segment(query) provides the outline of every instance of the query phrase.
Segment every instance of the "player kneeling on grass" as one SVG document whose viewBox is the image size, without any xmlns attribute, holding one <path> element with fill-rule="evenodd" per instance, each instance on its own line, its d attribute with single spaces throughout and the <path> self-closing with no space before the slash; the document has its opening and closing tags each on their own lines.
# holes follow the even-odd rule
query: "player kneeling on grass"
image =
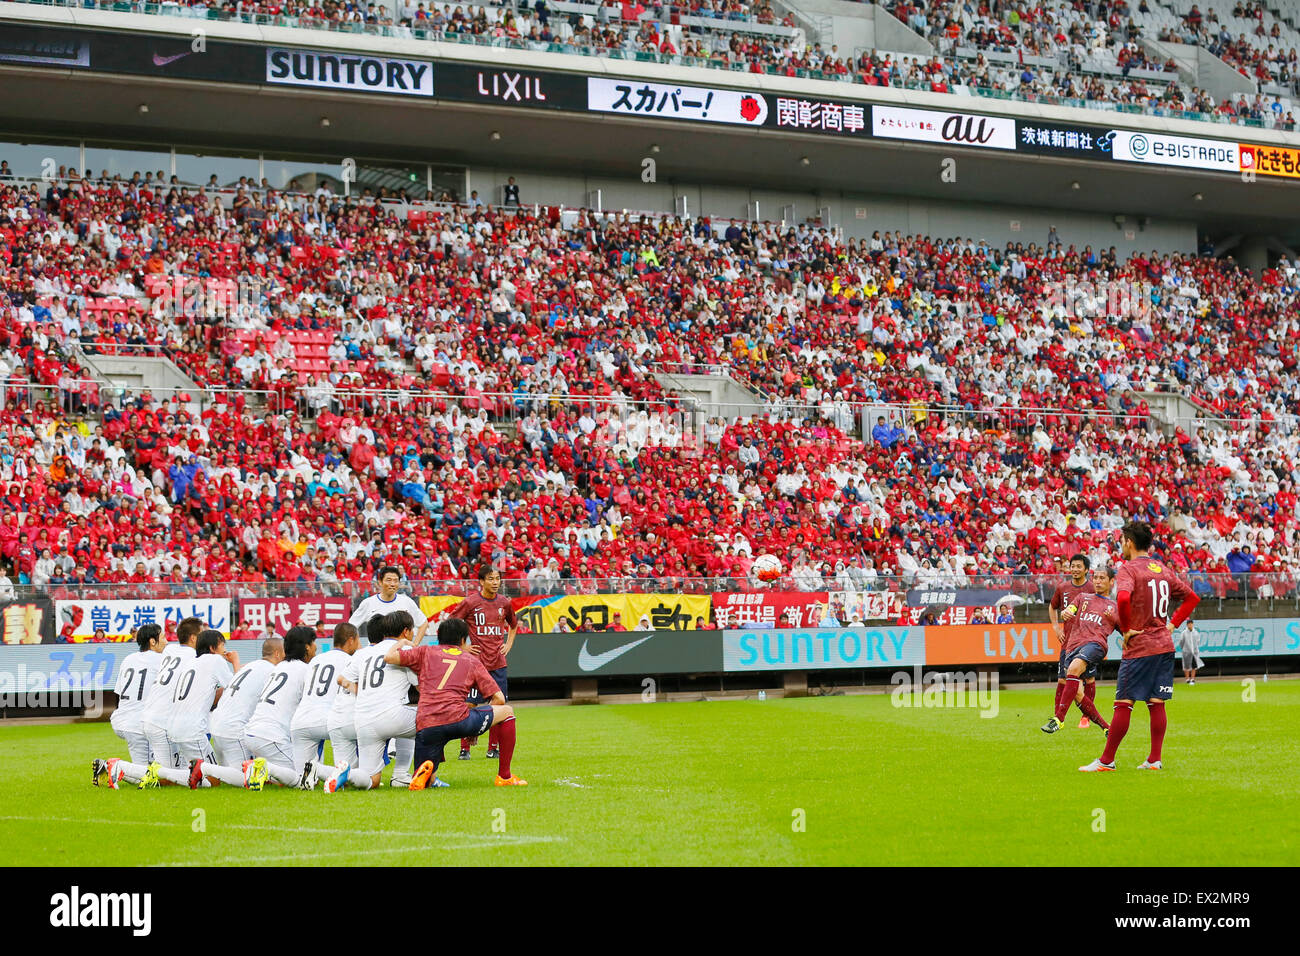
<svg viewBox="0 0 1300 956">
<path fill-rule="evenodd" d="M 399 609 L 367 623 L 367 634 L 371 643 L 353 655 L 346 667 L 345 688 L 356 694 L 354 713 L 359 765 L 347 765 L 327 779 L 324 788 L 327 793 L 337 793 L 344 785 L 365 790 L 379 788 L 389 739 L 404 738 L 412 745 L 416 730 L 416 707 L 410 703 L 410 693 L 416 685 L 416 675 L 403 667 L 390 665 L 387 653 L 400 639 L 409 644 L 414 632 L 413 617 L 407 612 Z M 408 786 L 410 778 L 403 779 L 401 774 L 409 771 L 409 759 L 398 754 L 391 785 Z"/>
<path fill-rule="evenodd" d="M 467 652 L 464 644 L 470 630 L 464 620 L 449 617 L 438 625 L 438 645 L 414 646 L 403 641 L 386 652 L 385 661 L 409 668 L 419 676 L 419 697 L 415 743 L 415 773 L 409 788 L 415 790 L 448 785 L 436 778 L 437 767 L 445 760 L 444 748 L 447 743 L 467 737 L 477 737 L 491 728 L 498 728 L 499 766 L 495 782 L 496 786 L 524 786 L 527 782 L 511 774 L 511 762 L 516 742 L 516 728 L 513 708 L 504 703 L 504 696 L 478 657 Z M 471 688 L 477 689 L 480 695 L 491 702 L 471 709 L 466 699 Z"/>
<path fill-rule="evenodd" d="M 118 704 L 111 717 L 111 725 L 114 731 L 127 745 L 130 763 L 145 766 L 152 762 L 151 749 L 141 723 L 143 713 L 159 665 L 162 661 L 165 642 L 161 627 L 156 624 L 145 624 L 136 631 L 135 639 L 140 649 L 127 656 L 122 662 L 114 690 L 118 698 Z M 116 768 L 119 758 L 93 758 L 92 763 L 92 781 L 97 787 L 103 779 L 111 787 L 116 788 L 116 774 L 109 771 Z"/>
<path fill-rule="evenodd" d="M 1078 593 L 1064 610 L 1063 615 L 1066 621 L 1072 621 L 1068 639 L 1063 648 L 1066 682 L 1063 692 L 1058 694 L 1055 713 L 1041 729 L 1047 733 L 1054 733 L 1062 727 L 1062 722 L 1071 705 L 1076 703 L 1088 721 L 1108 731 L 1109 725 L 1096 709 L 1092 696 L 1085 693 L 1084 680 L 1094 685 L 1099 662 L 1106 658 L 1109 636 L 1118 626 L 1117 605 L 1109 596 L 1114 574 L 1110 567 L 1100 567 L 1092 573 L 1093 594 Z"/>
<path fill-rule="evenodd" d="M 299 774 L 299 789 L 312 790 L 318 779 L 333 777 L 339 769 L 325 764 L 320 760 L 324 742 L 329 736 L 329 717 L 335 697 L 341 690 L 336 677 L 342 673 L 361 644 L 357 627 L 345 622 L 335 626 L 331 650 L 314 657 L 303 691 L 303 696 L 291 721 L 291 738 L 294 772 Z"/>
<path fill-rule="evenodd" d="M 236 672 L 233 679 L 222 695 L 210 718 L 210 737 L 217 764 L 238 769 L 253 760 L 244 743 L 245 728 L 255 709 L 268 678 L 278 664 L 285 659 L 283 638 L 273 637 L 263 640 L 261 658 L 250 662 Z"/>
<path fill-rule="evenodd" d="M 1123 653 L 1116 686 L 1115 709 L 1103 756 L 1078 769 L 1087 772 L 1115 770 L 1114 757 L 1128 729 L 1135 700 L 1147 701 L 1151 730 L 1150 752 L 1138 769 L 1162 769 L 1161 752 L 1167 725 L 1165 702 L 1171 698 L 1174 676 L 1173 630 L 1189 617 L 1199 601 L 1192 588 L 1148 552 L 1154 538 L 1148 524 L 1134 520 L 1123 527 L 1121 547 L 1125 562 L 1116 576 L 1118 616 L 1122 635 Z"/>
<path fill-rule="evenodd" d="M 285 659 L 276 665 L 267 680 L 245 729 L 244 744 L 254 759 L 247 772 L 246 786 L 253 790 L 261 790 L 269 778 L 285 786 L 297 784 L 300 775 L 293 772 L 291 733 L 292 720 L 301 699 L 310 664 L 317 650 L 315 629 L 309 626 L 298 625 L 289 629 L 284 638 Z"/>
<path fill-rule="evenodd" d="M 193 657 L 178 670 L 171 682 L 171 705 L 162 729 L 180 759 L 190 768 L 205 760 L 214 759 L 208 740 L 208 715 L 233 676 L 233 668 L 238 666 L 238 657 L 232 652 L 226 653 L 224 636 L 218 631 L 209 628 L 196 636 Z M 122 779 L 137 781 L 140 789 L 154 788 L 163 783 L 193 786 L 190 771 L 153 761 L 144 766 L 130 762 L 114 760 L 95 768 L 97 779 L 101 772 L 107 775 L 110 786 L 116 788 Z"/>
</svg>

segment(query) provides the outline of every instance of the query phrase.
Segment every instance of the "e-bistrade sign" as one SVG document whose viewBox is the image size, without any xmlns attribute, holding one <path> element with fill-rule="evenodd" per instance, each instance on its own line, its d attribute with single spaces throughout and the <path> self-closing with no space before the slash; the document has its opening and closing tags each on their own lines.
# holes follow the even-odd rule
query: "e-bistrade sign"
<svg viewBox="0 0 1300 956">
<path fill-rule="evenodd" d="M 924 627 L 854 627 L 848 628 L 777 629 L 729 630 L 722 632 L 723 670 L 727 672 L 879 667 L 902 665 L 923 665 L 925 661 Z"/>
</svg>

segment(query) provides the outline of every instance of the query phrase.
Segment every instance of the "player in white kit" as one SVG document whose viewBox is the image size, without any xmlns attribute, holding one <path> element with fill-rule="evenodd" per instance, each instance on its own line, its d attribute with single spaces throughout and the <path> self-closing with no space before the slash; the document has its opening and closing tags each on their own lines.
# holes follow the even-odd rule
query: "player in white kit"
<svg viewBox="0 0 1300 956">
<path fill-rule="evenodd" d="M 385 617 L 383 640 L 370 644 L 353 655 L 349 671 L 356 675 L 355 725 L 359 751 L 359 774 L 350 767 L 327 779 L 326 792 L 338 792 L 345 783 L 361 790 L 379 787 L 384 763 L 384 754 L 388 740 L 395 737 L 409 741 L 413 752 L 416 708 L 410 701 L 412 688 L 419 687 L 416 675 L 407 668 L 385 664 L 384 655 L 397 639 L 410 640 L 414 630 L 413 616 L 404 611 L 396 611 Z M 399 780 L 398 773 L 406 769 L 409 784 L 409 756 L 405 767 L 399 762 L 395 769 L 394 780 Z"/>
<path fill-rule="evenodd" d="M 314 657 L 304 688 L 302 699 L 293 717 L 290 729 L 294 771 L 300 775 L 299 788 L 311 790 L 319 777 L 334 776 L 338 769 L 322 762 L 323 743 L 329 736 L 329 719 L 334 701 L 340 690 L 339 678 L 361 643 L 356 626 L 344 622 L 335 626 L 331 650 Z"/>
<path fill-rule="evenodd" d="M 399 610 L 408 611 L 414 623 L 416 644 L 421 643 L 429 625 L 427 617 L 412 598 L 398 592 L 401 580 L 401 571 L 392 565 L 381 568 L 378 575 L 380 591 L 363 599 L 353 612 L 348 623 L 358 628 L 378 615 L 386 615 Z M 367 634 L 367 640 L 372 644 L 377 643 Z"/>
<path fill-rule="evenodd" d="M 380 589 L 378 593 L 367 597 L 357 606 L 348 622 L 359 628 L 364 621 L 367 626 L 376 615 L 387 615 L 399 610 L 407 612 L 411 616 L 415 629 L 414 643 L 421 643 L 430 623 L 415 600 L 398 591 L 401 581 L 402 573 L 399 568 L 389 565 L 380 568 L 377 577 Z M 408 786 L 411 778 L 410 770 L 414 751 L 414 738 L 398 737 L 390 743 L 395 767 L 391 785 L 396 786 Z M 379 643 L 367 633 L 367 639 L 370 644 Z M 341 758 L 335 756 L 335 763 L 341 762 Z"/>
<path fill-rule="evenodd" d="M 253 759 L 244 744 L 245 729 L 270 674 L 284 658 L 284 643 L 282 638 L 266 638 L 262 645 L 262 657 L 245 665 L 237 672 L 222 696 L 210 720 L 211 741 L 217 764 L 233 768 L 241 768 L 244 762 Z"/>
<path fill-rule="evenodd" d="M 334 763 L 338 766 L 359 767 L 359 753 L 355 723 L 355 708 L 358 678 L 355 651 L 340 671 L 336 681 L 340 688 L 333 699 L 327 721 L 327 728 L 333 754 Z M 370 643 L 378 643 L 386 637 L 385 626 L 386 615 L 379 614 L 366 621 L 366 629 Z"/>
<path fill-rule="evenodd" d="M 174 682 L 183 666 L 195 656 L 194 646 L 198 635 L 204 628 L 202 621 L 196 617 L 182 619 L 177 628 L 177 642 L 166 645 L 157 669 L 157 674 L 141 715 L 141 728 L 149 742 L 153 762 L 163 766 L 177 768 L 181 767 L 179 755 L 167 736 L 166 728 L 172 705 Z M 118 761 L 115 768 L 121 779 L 144 788 L 158 786 L 158 775 L 148 773 L 150 764 Z"/>
<path fill-rule="evenodd" d="M 163 781 L 179 785 L 197 786 L 198 782 L 192 782 L 192 770 L 199 762 L 214 760 L 208 737 L 210 713 L 234 675 L 234 668 L 238 666 L 238 654 L 225 651 L 225 638 L 219 630 L 207 629 L 198 634 L 195 647 L 195 657 L 183 667 L 173 683 L 173 703 L 166 728 L 168 737 L 184 763 L 185 769 L 162 767 L 156 762 L 150 767 Z"/>
<path fill-rule="evenodd" d="M 153 761 L 147 738 L 142 730 L 141 719 L 166 642 L 160 625 L 146 624 L 137 629 L 135 636 L 139 649 L 122 660 L 114 690 L 119 702 L 110 719 L 113 730 L 128 746 L 129 762 L 146 766 Z M 117 758 L 93 758 L 92 763 L 92 781 L 97 787 L 104 778 L 110 787 L 115 787 L 114 775 L 110 770 L 110 763 L 117 764 Z"/>
<path fill-rule="evenodd" d="M 271 765 L 285 771 L 290 778 L 275 777 L 277 783 L 295 785 L 299 777 L 292 770 L 291 722 L 301 700 L 310 665 L 317 649 L 315 628 L 298 624 L 289 630 L 284 639 L 285 658 L 271 672 L 245 729 L 245 746 L 255 756 L 246 782 L 249 789 L 260 790 L 268 778 Z"/>
</svg>

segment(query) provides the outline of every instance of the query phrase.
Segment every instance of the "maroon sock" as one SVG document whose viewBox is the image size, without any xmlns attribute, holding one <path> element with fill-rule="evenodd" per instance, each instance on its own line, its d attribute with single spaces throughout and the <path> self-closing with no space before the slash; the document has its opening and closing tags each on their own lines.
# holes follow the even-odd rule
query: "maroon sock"
<svg viewBox="0 0 1300 956">
<path fill-rule="evenodd" d="M 1114 712 L 1105 748 L 1101 758 L 1102 762 L 1110 764 L 1114 762 L 1116 752 L 1129 728 L 1132 707 L 1132 703 L 1116 703 Z"/>
<path fill-rule="evenodd" d="M 1165 706 L 1163 702 L 1153 703 L 1148 702 L 1151 733 L 1151 746 L 1148 761 L 1153 763 L 1161 760 L 1162 747 L 1167 727 L 1167 715 Z"/>
<path fill-rule="evenodd" d="M 1095 701 L 1096 687 L 1095 681 L 1088 681 L 1084 686 L 1084 695 L 1086 700 L 1090 702 Z"/>
<path fill-rule="evenodd" d="M 1061 698 L 1064 691 L 1065 683 L 1064 681 L 1058 681 L 1054 704 L 1054 712 L 1059 709 Z"/>
<path fill-rule="evenodd" d="M 1055 714 L 1058 721 L 1063 719 L 1074 701 L 1079 689 L 1081 681 L 1076 677 L 1069 677 L 1066 682 L 1062 693 L 1058 697 Z"/>
<path fill-rule="evenodd" d="M 490 730 L 488 743 L 489 749 L 498 749 L 500 741 L 500 729 L 499 725 L 494 725 Z"/>
<path fill-rule="evenodd" d="M 1079 708 L 1087 718 L 1098 725 L 1103 729 L 1109 729 L 1110 726 L 1101 715 L 1097 709 L 1092 699 L 1088 697 L 1085 691 L 1085 696 L 1078 703 Z"/>
<path fill-rule="evenodd" d="M 476 739 L 477 738 L 461 738 L 461 749 L 466 751 L 471 749 Z"/>
<path fill-rule="evenodd" d="M 499 743 L 500 751 L 498 775 L 504 778 L 509 778 L 511 774 L 510 766 L 516 743 L 516 727 L 515 720 L 512 715 L 499 725 Z"/>
</svg>

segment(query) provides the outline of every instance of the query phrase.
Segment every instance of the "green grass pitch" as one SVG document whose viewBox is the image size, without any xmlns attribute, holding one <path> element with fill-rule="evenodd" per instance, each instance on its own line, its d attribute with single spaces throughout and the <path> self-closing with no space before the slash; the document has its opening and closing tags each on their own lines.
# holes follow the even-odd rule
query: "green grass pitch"
<svg viewBox="0 0 1300 956">
<path fill-rule="evenodd" d="M 531 783 L 527 789 L 495 788 L 482 740 L 472 762 L 451 761 L 443 770 L 451 789 L 418 793 L 388 790 L 323 795 L 273 788 L 257 793 L 228 788 L 113 791 L 90 786 L 90 758 L 120 755 L 120 743 L 107 724 L 0 728 L 0 865 L 315 865 L 656 864 L 1102 865 L 1107 866 L 1295 864 L 1300 860 L 1300 793 L 1294 784 L 1300 756 L 1300 680 L 1258 681 L 1253 702 L 1244 702 L 1241 682 L 1227 680 L 1176 687 L 1162 773 L 1136 772 L 1149 742 L 1145 708 L 1139 705 L 1114 773 L 1081 775 L 1076 768 L 1101 752 L 1101 731 L 1077 729 L 1077 710 L 1060 733 L 1049 737 L 1038 729 L 1050 712 L 1052 688 L 1003 690 L 995 719 L 973 709 L 895 708 L 887 695 L 624 705 L 522 707 L 515 770 Z M 1114 688 L 1106 684 L 1097 696 L 1107 714 Z"/>
</svg>

